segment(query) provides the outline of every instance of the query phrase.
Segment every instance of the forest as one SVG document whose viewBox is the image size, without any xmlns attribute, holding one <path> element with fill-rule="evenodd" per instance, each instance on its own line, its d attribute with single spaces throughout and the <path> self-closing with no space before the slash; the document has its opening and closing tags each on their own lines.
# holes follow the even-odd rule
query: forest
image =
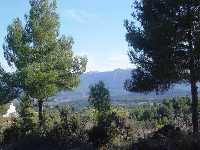
<svg viewBox="0 0 200 150">
<path fill-rule="evenodd" d="M 198 88 L 200 76 L 200 0 L 133 0 L 132 5 L 131 19 L 125 20 L 124 25 L 126 32 L 124 33 L 126 41 L 129 47 L 128 55 L 131 64 L 135 66 L 130 76 L 124 82 L 124 89 L 129 92 L 147 94 L 153 92 L 160 95 L 171 89 L 178 84 L 184 85 L 189 85 L 191 92 L 189 96 L 182 97 L 182 96 L 167 98 L 155 101 L 123 105 L 114 104 L 110 91 L 103 81 L 90 85 L 87 101 L 87 105 L 78 108 L 66 103 L 56 103 L 56 105 L 51 105 L 52 98 L 60 91 L 72 91 L 76 89 L 81 81 L 80 76 L 86 72 L 88 60 L 87 56 L 80 56 L 75 54 L 73 50 L 74 38 L 61 34 L 59 17 L 56 0 L 29 0 L 29 10 L 22 20 L 18 18 L 13 19 L 12 23 L 8 25 L 6 34 L 3 45 L 3 56 L 9 66 L 14 69 L 10 72 L 0 66 L 0 150 L 113 150 L 200 150 L 199 119 L 200 106 L 198 94 Z M 10 105 L 17 101 L 16 113 L 5 115 Z"/>
</svg>

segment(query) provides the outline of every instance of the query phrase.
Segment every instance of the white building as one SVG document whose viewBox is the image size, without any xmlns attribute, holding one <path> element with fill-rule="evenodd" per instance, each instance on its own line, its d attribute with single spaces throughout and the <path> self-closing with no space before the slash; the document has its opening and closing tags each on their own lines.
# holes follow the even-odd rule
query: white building
<svg viewBox="0 0 200 150">
<path fill-rule="evenodd" d="M 13 103 L 11 103 L 8 110 L 7 110 L 6 114 L 3 115 L 4 118 L 7 118 L 12 116 L 17 117 L 16 107 L 15 107 Z"/>
</svg>

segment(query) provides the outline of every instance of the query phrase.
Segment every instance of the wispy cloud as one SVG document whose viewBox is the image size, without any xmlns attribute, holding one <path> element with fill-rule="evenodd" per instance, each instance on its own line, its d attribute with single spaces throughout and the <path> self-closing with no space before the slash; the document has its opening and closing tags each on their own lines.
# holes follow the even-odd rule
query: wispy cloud
<svg viewBox="0 0 200 150">
<path fill-rule="evenodd" d="M 83 12 L 77 11 L 74 9 L 70 9 L 65 11 L 65 16 L 75 21 L 81 23 L 85 23 L 83 24 L 87 23 L 88 19 L 89 18 L 82 13 Z"/>
<path fill-rule="evenodd" d="M 72 20 L 82 24 L 86 24 L 92 21 L 95 21 L 97 23 L 101 23 L 101 24 L 103 23 L 102 19 L 98 18 L 100 17 L 94 14 L 94 13 L 83 10 L 71 9 L 66 10 L 64 12 L 64 16 Z"/>
</svg>

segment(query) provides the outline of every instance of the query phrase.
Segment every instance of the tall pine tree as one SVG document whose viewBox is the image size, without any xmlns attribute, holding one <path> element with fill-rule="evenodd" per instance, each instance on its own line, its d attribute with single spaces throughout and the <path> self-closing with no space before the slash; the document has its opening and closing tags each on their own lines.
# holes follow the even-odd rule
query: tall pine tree
<svg viewBox="0 0 200 150">
<path fill-rule="evenodd" d="M 59 20 L 58 15 L 56 12 L 56 0 L 30 0 L 30 6 L 31 6 L 29 14 L 25 15 L 25 24 L 18 18 L 14 20 L 12 24 L 8 26 L 7 35 L 5 39 L 4 50 L 4 55 L 7 61 L 10 66 L 14 66 L 17 70 L 12 75 L 16 77 L 15 80 L 15 85 L 25 93 L 32 98 L 37 100 L 38 103 L 40 126 L 42 125 L 43 115 L 42 116 L 43 108 L 43 103 L 48 100 L 49 97 L 54 95 L 58 91 L 62 89 L 71 90 L 79 84 L 79 76 L 85 71 L 86 67 L 87 59 L 83 57 L 74 56 L 72 49 L 73 42 L 72 38 L 67 38 L 69 37 L 59 35 Z"/>
<path fill-rule="evenodd" d="M 162 92 L 171 88 L 174 84 L 183 82 L 191 84 L 192 104 L 192 113 L 193 133 L 198 134 L 198 112 L 197 108 L 198 104 L 198 90 L 197 84 L 200 79 L 200 7 L 200 0 L 144 0 L 138 1 L 136 0 L 134 4 L 133 21 L 126 21 L 125 24 L 127 31 L 126 38 L 129 44 L 132 48 L 129 52 L 129 56 L 132 63 L 136 65 L 137 69 L 132 74 L 132 78 L 126 81 L 125 86 L 129 91 L 144 92 L 148 92 L 153 91 Z"/>
</svg>

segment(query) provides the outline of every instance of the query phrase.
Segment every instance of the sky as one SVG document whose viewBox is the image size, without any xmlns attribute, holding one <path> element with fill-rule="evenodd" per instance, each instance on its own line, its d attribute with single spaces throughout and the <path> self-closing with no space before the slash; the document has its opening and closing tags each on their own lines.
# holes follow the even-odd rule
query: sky
<svg viewBox="0 0 200 150">
<path fill-rule="evenodd" d="M 129 48 L 125 38 L 126 31 L 123 25 L 125 19 L 130 19 L 131 14 L 132 10 L 131 7 L 133 0 L 58 0 L 58 6 L 57 11 L 59 15 L 61 27 L 60 28 L 60 33 L 64 35 L 73 37 L 75 43 L 73 47 L 73 50 L 76 55 L 86 55 L 88 59 L 87 72 L 92 71 L 109 71 L 120 68 L 122 69 L 133 68 L 133 66 L 130 62 L 127 53 Z M 0 62 L 3 67 L 8 71 L 12 71 L 12 68 L 9 68 L 3 56 L 3 50 L 2 46 L 4 42 L 4 37 L 6 36 L 7 26 L 12 23 L 14 18 L 19 17 L 22 21 L 24 18 L 24 14 L 28 13 L 30 8 L 29 4 L 29 0 L 2 0 L 0 7 Z"/>
</svg>

